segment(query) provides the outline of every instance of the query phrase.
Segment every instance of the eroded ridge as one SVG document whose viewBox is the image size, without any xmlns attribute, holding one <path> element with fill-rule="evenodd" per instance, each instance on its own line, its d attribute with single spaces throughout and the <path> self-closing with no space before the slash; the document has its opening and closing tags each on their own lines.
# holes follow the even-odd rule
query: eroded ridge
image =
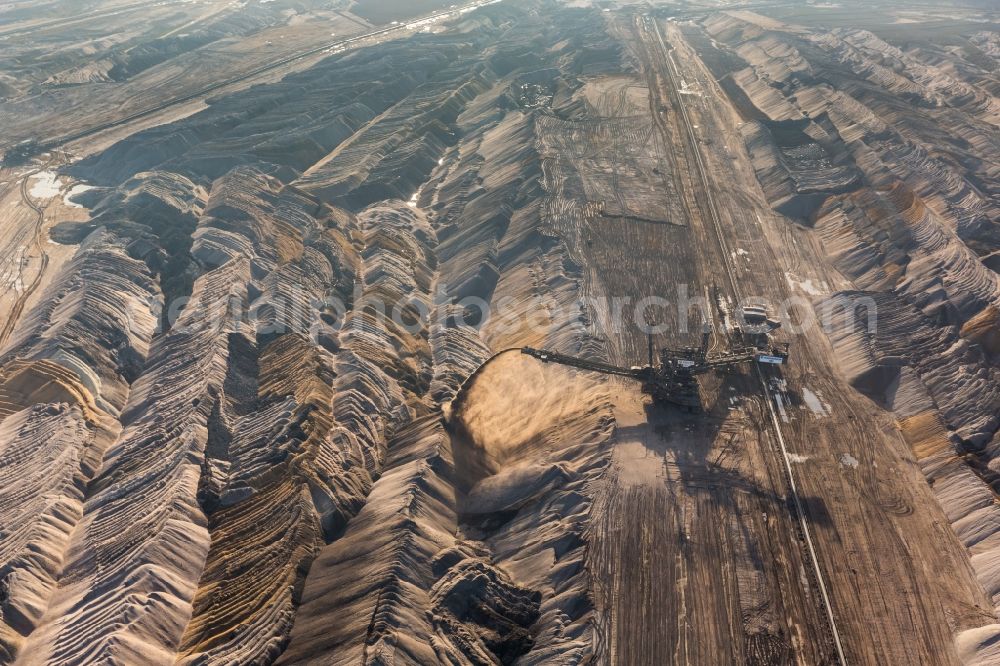
<svg viewBox="0 0 1000 666">
<path fill-rule="evenodd" d="M 4 340 L 0 349 L 0 664 L 113 664 L 992 663 L 998 630 L 996 431 L 1000 428 L 998 279 L 1000 38 L 989 13 L 962 13 L 943 40 L 899 37 L 916 10 L 872 10 L 867 28 L 835 7 L 651 8 L 550 0 L 506 0 L 400 24 L 376 39 L 322 47 L 333 37 L 377 30 L 345 6 L 276 0 L 248 6 L 239 36 L 235 6 L 93 8 L 79 20 L 146 15 L 167 34 L 141 50 L 145 27 L 67 63 L 46 55 L 31 76 L 0 77 L 0 114 L 20 137 L 29 125 L 23 114 L 49 100 L 76 133 L 99 104 L 92 87 L 109 84 L 107 107 L 92 119 L 110 126 L 43 157 L 22 144 L 1 176 L 0 229 L 19 229 L 2 248 Z M 767 342 L 792 345 L 780 368 L 741 363 L 699 376 L 690 412 L 659 403 L 636 381 L 652 349 L 702 348 L 703 359 L 746 343 L 735 324 L 749 299 L 784 320 Z M 212 53 L 232 64 L 233 76 L 291 57 L 280 67 L 132 121 L 137 89 L 162 80 L 155 101 L 205 87 L 208 74 L 185 66 Z M 21 58 L 34 34 L 52 40 L 74 22 L 20 20 L 3 29 Z M 633 371 L 611 376 L 553 365 L 526 347 Z M 799 334 L 797 323 L 810 312 L 818 327 Z M 835 30 L 806 19 L 837 16 Z"/>
</svg>

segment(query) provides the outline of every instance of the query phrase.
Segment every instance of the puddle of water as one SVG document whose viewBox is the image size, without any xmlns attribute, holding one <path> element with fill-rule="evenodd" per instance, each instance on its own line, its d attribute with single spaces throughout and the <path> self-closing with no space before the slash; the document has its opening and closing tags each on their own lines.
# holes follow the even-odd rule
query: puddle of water
<svg viewBox="0 0 1000 666">
<path fill-rule="evenodd" d="M 803 399 L 806 405 L 816 417 L 825 417 L 830 415 L 830 406 L 823 401 L 821 396 L 807 388 L 803 388 Z"/>
<path fill-rule="evenodd" d="M 792 273 L 785 273 L 786 279 L 791 288 L 797 288 L 806 293 L 812 296 L 820 296 L 829 292 L 828 284 L 821 281 L 815 284 L 812 279 L 800 280 Z"/>
<path fill-rule="evenodd" d="M 51 171 L 44 171 L 31 176 L 32 186 L 28 194 L 34 198 L 47 199 L 54 197 L 60 193 L 61 184 L 55 172 Z"/>
<path fill-rule="evenodd" d="M 71 201 L 72 197 L 92 189 L 95 189 L 91 186 L 82 184 L 77 184 L 70 189 L 63 198 L 64 205 L 74 208 L 83 208 L 83 206 Z"/>
<path fill-rule="evenodd" d="M 841 456 L 840 461 L 841 465 L 855 469 L 859 466 L 859 461 L 850 454 L 845 453 Z"/>
</svg>

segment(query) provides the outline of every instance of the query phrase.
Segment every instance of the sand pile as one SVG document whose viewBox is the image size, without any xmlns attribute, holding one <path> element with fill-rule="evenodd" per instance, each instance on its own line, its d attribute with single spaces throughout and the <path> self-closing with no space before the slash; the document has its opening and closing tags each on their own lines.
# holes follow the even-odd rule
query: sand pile
<svg viewBox="0 0 1000 666">
<path fill-rule="evenodd" d="M 458 498 L 458 514 L 465 521 L 467 534 L 482 540 L 498 566 L 509 573 L 516 584 L 541 592 L 540 616 L 534 627 L 535 645 L 520 663 L 545 663 L 553 654 L 582 656 L 591 650 L 591 605 L 588 599 L 588 577 L 580 568 L 586 550 L 584 534 L 592 502 L 590 486 L 610 461 L 611 409 L 603 385 L 591 376 L 562 367 L 546 365 L 516 352 L 507 352 L 487 364 L 456 402 L 451 425 L 457 487 L 468 491 Z"/>
<path fill-rule="evenodd" d="M 545 458 L 560 439 L 552 432 L 577 416 L 600 409 L 601 403 L 596 399 L 598 383 L 586 374 L 563 367 L 547 365 L 513 350 L 497 356 L 479 373 L 452 415 L 452 420 L 462 426 L 469 437 L 470 450 L 455 455 L 471 457 L 455 462 L 460 474 L 467 468 L 472 482 L 479 476 L 493 475 L 500 471 Z"/>
</svg>

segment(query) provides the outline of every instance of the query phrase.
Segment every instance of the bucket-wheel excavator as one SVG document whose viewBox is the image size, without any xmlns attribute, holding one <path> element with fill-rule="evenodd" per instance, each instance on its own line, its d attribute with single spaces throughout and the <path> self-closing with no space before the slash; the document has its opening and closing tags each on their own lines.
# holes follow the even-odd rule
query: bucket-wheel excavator
<svg viewBox="0 0 1000 666">
<path fill-rule="evenodd" d="M 781 364 L 788 358 L 787 347 L 778 350 L 755 347 L 746 347 L 715 354 L 709 352 L 711 329 L 706 325 L 703 331 L 700 347 L 689 347 L 678 349 L 664 348 L 660 350 L 658 363 L 654 363 L 654 348 L 652 335 L 648 336 L 648 364 L 644 366 L 621 367 L 601 362 L 528 347 L 522 348 L 521 352 L 547 363 L 554 363 L 605 374 L 631 378 L 643 382 L 643 392 L 652 396 L 657 402 L 675 404 L 693 412 L 701 411 L 701 403 L 696 376 L 717 369 L 729 369 L 740 364 L 750 362 Z"/>
</svg>

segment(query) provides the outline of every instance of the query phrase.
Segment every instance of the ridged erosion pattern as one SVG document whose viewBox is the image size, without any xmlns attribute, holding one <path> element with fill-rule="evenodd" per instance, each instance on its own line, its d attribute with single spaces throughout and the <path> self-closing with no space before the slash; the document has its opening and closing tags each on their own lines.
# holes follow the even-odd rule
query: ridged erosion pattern
<svg viewBox="0 0 1000 666">
<path fill-rule="evenodd" d="M 985 23 L 943 45 L 920 40 L 901 49 L 870 30 L 798 27 L 749 11 L 719 11 L 680 21 L 549 0 L 508 0 L 407 29 L 280 64 L 299 71 L 205 100 L 197 110 L 134 133 L 63 167 L 58 176 L 87 184 L 71 222 L 42 217 L 39 236 L 55 259 L 0 349 L 0 663 L 28 666 L 298 664 L 323 665 L 835 662 L 835 623 L 851 663 L 995 663 L 1000 603 L 1000 373 L 1000 137 L 995 75 L 1000 39 Z M 646 360 L 647 336 L 630 321 L 645 296 L 690 297 L 702 316 L 730 327 L 738 298 L 755 290 L 778 302 L 794 293 L 829 326 L 797 340 L 782 368 L 742 367 L 699 377 L 705 411 L 693 415 L 653 403 L 637 382 L 542 363 L 517 351 L 528 345 L 626 367 Z M 698 335 L 679 306 L 658 312 L 663 347 L 691 344 Z M 275 0 L 266 13 L 330 2 Z M 719 328 L 711 338 L 712 353 L 736 344 Z M 297 38 L 317 24 L 296 18 Z"/>
<path fill-rule="evenodd" d="M 1000 554 L 996 493 L 1000 487 L 996 434 L 1000 426 L 1000 374 L 997 369 L 1000 286 L 996 250 L 1000 235 L 1000 160 L 1000 99 L 988 73 L 996 68 L 998 34 L 985 31 L 972 33 L 967 52 L 948 54 L 943 46 L 929 44 L 902 50 L 865 29 L 841 28 L 831 31 L 765 23 L 752 13 L 720 13 L 701 23 L 718 49 L 734 52 L 746 67 L 731 74 L 746 123 L 741 130 L 760 184 L 773 207 L 815 228 L 832 263 L 853 286 L 816 301 L 817 313 L 830 319 L 830 335 L 845 375 L 855 388 L 892 413 L 956 534 L 969 551 L 976 576 L 996 609 L 1000 609 Z M 999 625 L 960 632 L 955 645 L 966 663 L 995 663 Z M 981 57 L 964 59 L 979 50 Z"/>
<path fill-rule="evenodd" d="M 606 397 L 588 384 L 589 397 L 544 417 L 533 411 L 567 376 L 511 354 L 519 372 L 536 374 L 537 399 L 507 388 L 511 421 L 481 410 L 491 399 L 474 378 L 468 388 L 477 399 L 446 425 L 442 410 L 476 368 L 501 349 L 547 344 L 572 352 L 602 346 L 579 320 L 581 273 L 559 233 L 572 233 L 559 216 L 563 202 L 544 170 L 542 111 L 570 118 L 587 110 L 576 95 L 587 77 L 622 65 L 600 12 L 550 12 L 504 3 L 464 14 L 446 30 L 330 56 L 316 66 L 269 84 L 212 100 L 201 113 L 134 134 L 67 169 L 93 187 L 83 198 L 91 220 L 56 225 L 50 238 L 73 249 L 0 353 L 0 663 L 36 664 L 501 663 L 549 663 L 557 654 L 585 660 L 591 643 L 584 535 L 590 485 L 605 466 L 611 425 Z M 461 300 L 472 297 L 528 314 L 545 297 L 561 305 L 541 333 L 474 318 Z M 623 131 L 649 135 L 649 125 L 638 122 Z M 555 46 L 538 54 L 539 38 Z"/>
</svg>

